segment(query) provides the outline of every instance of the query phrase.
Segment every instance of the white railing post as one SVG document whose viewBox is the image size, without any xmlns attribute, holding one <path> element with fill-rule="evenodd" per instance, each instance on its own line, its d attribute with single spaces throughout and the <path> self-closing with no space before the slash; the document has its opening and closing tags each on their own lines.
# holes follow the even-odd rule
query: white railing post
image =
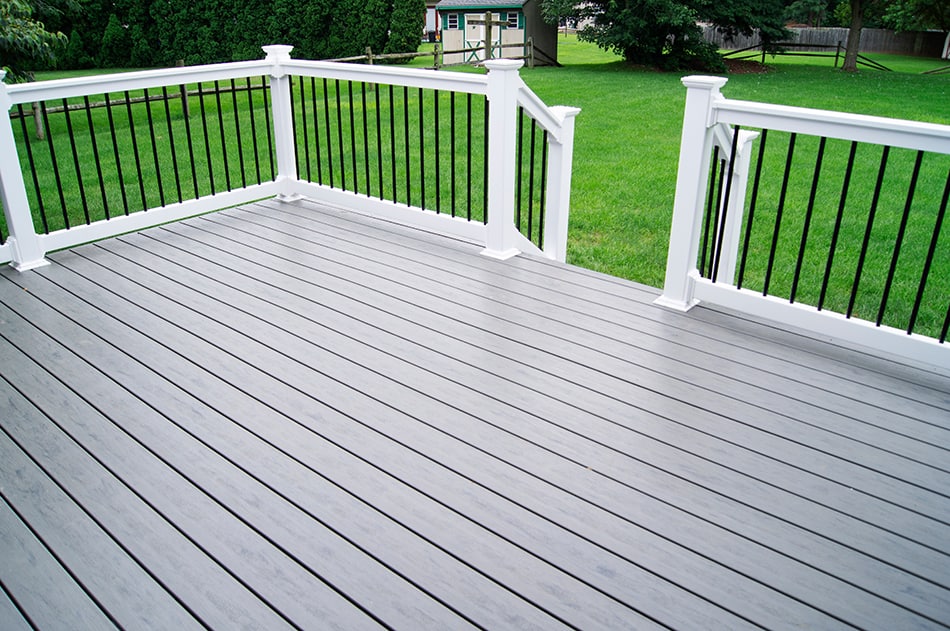
<svg viewBox="0 0 950 631">
<path fill-rule="evenodd" d="M 691 275 L 696 271 L 696 265 L 710 157 L 713 140 L 713 105 L 721 98 L 720 89 L 727 82 L 727 78 L 698 76 L 689 76 L 682 79 L 687 91 L 672 224 L 663 294 L 654 302 L 659 305 L 678 310 L 685 311 L 695 305 Z"/>
<path fill-rule="evenodd" d="M 262 47 L 266 54 L 265 60 L 272 63 L 270 86 L 272 103 L 275 146 L 277 161 L 277 175 L 276 180 L 281 186 L 282 193 L 279 197 L 283 199 L 295 199 L 288 185 L 298 179 L 295 150 L 295 141 L 293 129 L 293 118 L 291 102 L 291 80 L 280 64 L 291 59 L 290 54 L 294 47 L 289 45 L 269 45 Z"/>
<path fill-rule="evenodd" d="M 3 80 L 7 72 L 0 69 L 0 146 L 5 148 L 0 152 L 0 196 L 2 200 L 8 233 L 8 241 L 11 246 L 13 267 L 21 272 L 48 264 L 45 258 L 45 252 L 41 245 L 33 222 L 17 151 L 15 138 L 9 113 L 12 103 Z"/>
<path fill-rule="evenodd" d="M 488 143 L 489 147 L 488 164 L 488 217 L 486 247 L 482 254 L 495 258 L 506 259 L 519 253 L 516 246 L 518 233 L 515 223 L 515 203 L 517 123 L 517 97 L 520 84 L 519 69 L 523 64 L 522 60 L 495 59 L 483 62 L 489 71 L 487 77 L 487 93 L 489 113 Z"/>
<path fill-rule="evenodd" d="M 717 278 L 719 282 L 734 284 L 740 236 L 742 231 L 742 225 L 753 142 L 759 136 L 758 132 L 740 130 L 732 173 L 732 181 L 728 203 L 725 213 L 720 212 L 720 216 L 725 217 L 720 228 L 723 234 L 721 251 L 717 268 Z M 725 200 L 720 200 L 721 207 Z"/>
<path fill-rule="evenodd" d="M 581 112 L 579 108 L 556 106 L 551 108 L 551 113 L 560 120 L 561 130 L 561 141 L 557 143 L 549 133 L 548 175 L 547 173 L 544 242 L 544 253 L 553 260 L 564 262 L 566 257 L 569 217 L 575 118 Z"/>
</svg>

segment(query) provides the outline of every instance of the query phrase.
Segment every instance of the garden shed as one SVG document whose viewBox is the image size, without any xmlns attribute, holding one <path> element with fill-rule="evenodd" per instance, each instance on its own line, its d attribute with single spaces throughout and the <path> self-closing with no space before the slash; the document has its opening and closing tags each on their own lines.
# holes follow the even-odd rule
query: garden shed
<svg viewBox="0 0 950 631">
<path fill-rule="evenodd" d="M 546 23 L 542 18 L 539 0 L 441 0 L 436 6 L 438 17 L 438 26 L 444 50 L 451 53 L 444 56 L 444 63 L 451 64 L 484 60 L 487 29 L 485 24 L 486 14 L 491 14 L 491 57 L 520 57 L 530 54 L 525 47 L 533 43 L 535 64 L 557 64 L 557 26 Z M 471 49 L 463 54 L 450 52 Z"/>
</svg>

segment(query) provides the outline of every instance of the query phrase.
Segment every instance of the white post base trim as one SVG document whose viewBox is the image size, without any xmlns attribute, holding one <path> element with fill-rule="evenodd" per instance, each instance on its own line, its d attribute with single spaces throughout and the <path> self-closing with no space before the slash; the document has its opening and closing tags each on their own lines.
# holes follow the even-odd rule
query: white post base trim
<svg viewBox="0 0 950 631">
<path fill-rule="evenodd" d="M 50 263 L 47 259 L 43 258 L 37 260 L 20 263 L 11 262 L 9 265 L 19 272 L 24 272 L 44 267 L 50 265 Z"/>
<path fill-rule="evenodd" d="M 701 301 L 694 299 L 687 301 L 673 299 L 663 295 L 662 295 L 653 301 L 653 304 L 667 309 L 679 312 L 686 312 L 698 305 Z"/>
<path fill-rule="evenodd" d="M 284 202 L 286 203 L 295 202 L 306 198 L 304 196 L 298 193 L 281 193 L 276 196 L 276 199 L 280 202 Z"/>
<path fill-rule="evenodd" d="M 514 248 L 505 250 L 497 250 L 486 248 L 480 252 L 481 255 L 498 260 L 507 260 L 520 254 L 520 250 Z"/>
</svg>

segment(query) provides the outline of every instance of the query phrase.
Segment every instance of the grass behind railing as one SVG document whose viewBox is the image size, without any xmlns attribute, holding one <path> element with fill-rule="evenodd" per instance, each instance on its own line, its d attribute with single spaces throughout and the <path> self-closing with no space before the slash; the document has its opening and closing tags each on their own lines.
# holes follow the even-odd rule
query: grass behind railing
<svg viewBox="0 0 950 631">
<path fill-rule="evenodd" d="M 213 95 L 213 83 L 201 86 L 204 96 L 195 95 L 200 86 L 188 85 L 190 117 L 183 116 L 184 106 L 176 88 L 168 90 L 168 99 L 125 104 L 126 94 L 95 95 L 89 98 L 91 104 L 110 102 L 112 106 L 70 110 L 67 118 L 63 101 L 46 103 L 47 113 L 42 117 L 44 138 L 37 138 L 31 108 L 22 105 L 24 116 L 12 121 L 28 197 L 38 231 L 48 232 L 220 192 L 272 179 L 273 159 L 268 138 L 270 123 L 264 103 L 269 97 L 261 87 L 264 77 L 255 79 L 250 92 L 244 84 L 236 84 L 237 91 Z M 85 105 L 84 98 L 67 100 L 70 107 Z M 128 94 L 132 99 L 144 97 L 143 90 Z M 149 97 L 162 96 L 161 89 L 149 90 Z M 223 131 L 218 119 L 219 107 L 222 114 Z M 30 169 L 30 154 L 36 168 Z M 230 90 L 230 83 L 220 86 Z"/>
<path fill-rule="evenodd" d="M 924 276 L 925 263 L 934 238 L 937 217 L 950 173 L 950 155 L 924 153 L 908 213 L 904 218 L 917 152 L 903 149 L 888 149 L 888 159 L 878 188 L 883 147 L 858 143 L 843 208 L 840 204 L 851 146 L 849 141 L 827 140 L 816 185 L 815 178 L 819 138 L 797 135 L 787 186 L 782 199 L 782 182 L 791 134 L 769 131 L 757 197 L 753 204 L 754 180 L 750 178 L 741 243 L 748 243 L 748 252 L 740 245 L 737 280 L 742 287 L 837 312 L 904 329 L 909 327 L 915 301 L 921 291 L 921 305 L 912 330 L 933 337 L 940 337 L 950 299 L 950 276 L 946 267 L 950 257 L 950 222 L 944 221 L 934 243 L 933 268 Z M 758 147 L 749 170 L 756 173 Z M 749 211 L 755 212 L 749 224 Z M 781 222 L 776 221 L 781 208 Z"/>
</svg>

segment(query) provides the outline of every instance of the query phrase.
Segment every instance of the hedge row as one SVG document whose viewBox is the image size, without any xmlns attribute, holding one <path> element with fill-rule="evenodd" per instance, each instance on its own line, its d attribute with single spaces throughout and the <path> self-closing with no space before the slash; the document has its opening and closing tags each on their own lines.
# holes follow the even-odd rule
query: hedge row
<svg viewBox="0 0 950 631">
<path fill-rule="evenodd" d="M 63 13 L 50 27 L 68 34 L 68 42 L 56 59 L 59 68 L 170 66 L 183 59 L 188 65 L 261 58 L 261 45 L 274 43 L 293 44 L 296 58 L 320 59 L 359 55 L 369 46 L 379 52 L 411 52 L 418 48 L 424 25 L 426 0 L 241 0 L 87 0 L 78 14 Z"/>
</svg>

